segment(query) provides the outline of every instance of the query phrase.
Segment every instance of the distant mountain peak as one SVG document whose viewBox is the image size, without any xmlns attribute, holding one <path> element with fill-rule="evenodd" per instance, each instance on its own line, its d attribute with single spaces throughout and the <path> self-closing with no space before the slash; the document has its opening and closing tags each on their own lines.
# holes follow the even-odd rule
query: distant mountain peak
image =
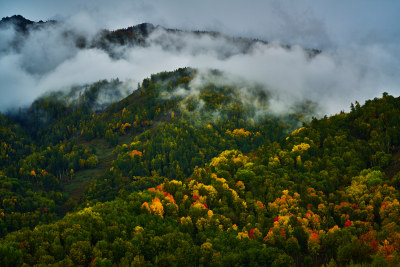
<svg viewBox="0 0 400 267">
<path fill-rule="evenodd" d="M 32 21 L 27 19 L 21 15 L 14 15 L 10 17 L 3 17 L 0 23 L 6 23 L 23 24 L 33 24 L 34 22 Z"/>
<path fill-rule="evenodd" d="M 12 25 L 16 30 L 21 32 L 23 33 L 27 33 L 31 27 L 41 26 L 45 24 L 46 23 L 53 23 L 56 21 L 50 20 L 46 22 L 45 22 L 41 20 L 37 22 L 27 19 L 21 15 L 15 15 L 8 17 L 3 17 L 1 21 L 0 22 L 0 27 L 6 27 Z"/>
<path fill-rule="evenodd" d="M 20 15 L 14 15 L 10 17 L 3 17 L 1 21 L 0 22 L 0 26 L 14 25 L 15 29 L 20 31 L 25 32 L 28 30 L 28 25 L 32 25 L 36 22 L 31 21 Z"/>
<path fill-rule="evenodd" d="M 33 23 L 33 22 L 27 19 L 21 15 L 14 15 L 10 17 L 6 16 L 8 17 L 4 17 L 3 16 L 2 21 L 24 21 Z"/>
</svg>

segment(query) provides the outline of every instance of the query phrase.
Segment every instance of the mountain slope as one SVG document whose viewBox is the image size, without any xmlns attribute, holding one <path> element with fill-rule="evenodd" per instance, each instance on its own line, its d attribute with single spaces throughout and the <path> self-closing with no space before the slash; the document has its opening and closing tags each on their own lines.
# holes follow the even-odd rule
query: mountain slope
<svg viewBox="0 0 400 267">
<path fill-rule="evenodd" d="M 187 114 L 181 108 L 173 110 L 179 117 L 172 117 L 172 109 L 153 133 L 149 125 L 144 124 L 144 133 L 138 129 L 128 132 L 136 136 L 131 144 L 118 146 L 115 152 L 117 157 L 102 177 L 96 180 L 85 194 L 88 207 L 68 215 L 59 221 L 48 225 L 39 226 L 33 230 L 21 230 L 7 235 L 1 242 L 0 256 L 9 263 L 81 265 L 137 264 L 144 265 L 261 265 L 284 266 L 320 265 L 336 262 L 343 266 L 352 263 L 397 265 L 399 244 L 398 217 L 399 200 L 398 187 L 399 174 L 388 178 L 383 171 L 390 167 L 392 154 L 396 155 L 400 141 L 399 126 L 400 100 L 386 94 L 381 98 L 368 101 L 361 107 L 357 102 L 351 112 L 313 120 L 308 125 L 296 130 L 278 142 L 268 143 L 264 141 L 246 149 L 247 142 L 257 134 L 254 130 L 237 128 L 212 130 L 229 124 L 228 120 L 221 123 L 206 121 L 205 128 L 197 126 L 200 131 L 194 131 L 193 126 L 185 126 Z M 210 134 L 220 142 L 229 136 L 233 137 L 228 150 L 206 159 L 206 164 L 199 163 L 189 175 L 184 173 L 166 171 L 167 180 L 159 176 L 156 162 L 158 155 L 173 157 L 166 147 L 172 136 L 178 136 L 172 147 L 183 154 L 194 148 L 188 141 L 201 137 L 206 137 Z M 121 125 L 127 111 L 139 108 L 129 98 L 109 107 L 101 117 Z M 159 77 L 171 76 L 176 73 L 165 73 L 144 82 L 141 90 L 135 92 L 143 97 L 157 95 L 155 88 L 163 88 L 162 84 L 156 82 Z M 161 151 L 151 160 L 152 174 L 146 172 L 146 162 L 153 146 Z M 201 140 L 207 144 L 202 154 L 211 148 L 211 138 Z M 188 139 L 180 140 L 180 128 Z M 157 133 L 162 133 L 167 142 L 157 138 Z M 243 153 L 235 148 L 235 144 L 249 152 Z M 152 100 L 143 98 L 143 105 Z M 169 160 L 165 166 L 174 166 Z M 157 101 L 148 105 L 150 110 Z M 178 143 L 185 148 L 181 152 Z M 139 109 L 135 113 L 142 114 Z"/>
<path fill-rule="evenodd" d="M 119 92 L 121 84 L 118 80 L 98 82 L 86 87 L 72 88 L 70 92 L 53 93 L 42 97 L 35 101 L 29 109 L 21 110 L 16 114 L 11 114 L 3 120 L 4 142 L 2 142 L 2 170 L 1 174 L 4 179 L 2 198 L 7 199 L 2 206 L 3 218 L 1 224 L 1 235 L 27 226 L 33 228 L 40 222 L 53 220 L 87 201 L 113 200 L 121 189 L 131 192 L 157 185 L 166 177 L 170 179 L 183 178 L 193 172 L 196 165 L 201 166 L 219 153 L 226 149 L 241 148 L 247 152 L 256 149 L 260 144 L 281 138 L 284 133 L 299 123 L 299 118 L 288 116 L 280 118 L 265 113 L 259 114 L 254 113 L 255 107 L 238 96 L 240 92 L 238 88 L 218 87 L 211 85 L 197 89 L 193 96 L 188 85 L 196 71 L 191 69 L 181 69 L 174 72 L 161 73 L 145 80 L 139 89 L 126 98 L 109 106 L 100 104 Z M 132 160 L 133 154 L 124 153 L 130 148 L 143 154 L 143 161 Z M 130 182 L 129 177 L 137 177 L 135 184 Z M 110 173 L 110 168 L 115 168 L 118 172 Z M 245 139 L 242 133 L 252 137 Z M 243 132 L 234 130 L 244 128 Z M 261 123 L 254 123 L 256 118 Z"/>
</svg>

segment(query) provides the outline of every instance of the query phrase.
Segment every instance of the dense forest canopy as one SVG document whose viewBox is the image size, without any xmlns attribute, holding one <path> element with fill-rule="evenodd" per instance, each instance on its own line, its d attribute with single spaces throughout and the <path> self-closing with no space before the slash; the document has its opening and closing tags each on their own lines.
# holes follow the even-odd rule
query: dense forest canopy
<svg viewBox="0 0 400 267">
<path fill-rule="evenodd" d="M 171 72 L 162 72 L 144 80 L 133 93 L 117 102 L 103 102 L 103 98 L 118 97 L 122 83 L 118 80 L 105 80 L 86 86 L 73 88 L 69 91 L 45 95 L 35 101 L 28 109 L 13 113 L 0 115 L 0 197 L 0 260 L 3 266 L 153 266 L 236 266 L 240 265 L 263 266 L 398 266 L 400 262 L 400 163 L 400 99 L 385 93 L 381 97 L 366 101 L 364 105 L 351 104 L 351 112 L 311 119 L 316 107 L 314 103 L 304 102 L 283 115 L 270 111 L 268 94 L 256 86 L 249 87 L 245 94 L 240 88 L 211 83 L 203 84 L 195 89 L 190 86 L 198 71 L 189 67 Z"/>
</svg>

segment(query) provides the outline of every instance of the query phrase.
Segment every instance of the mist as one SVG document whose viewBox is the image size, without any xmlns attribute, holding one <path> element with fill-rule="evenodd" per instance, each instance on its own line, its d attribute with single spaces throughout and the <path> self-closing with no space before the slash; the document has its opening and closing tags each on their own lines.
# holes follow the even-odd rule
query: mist
<svg viewBox="0 0 400 267">
<path fill-rule="evenodd" d="M 79 13 L 61 22 L 31 31 L 17 50 L 10 46 L 17 33 L 14 28 L 0 28 L 0 109 L 3 113 L 9 109 L 27 106 L 38 97 L 45 93 L 58 90 L 67 90 L 73 86 L 88 84 L 104 79 L 118 78 L 125 82 L 124 88 L 132 92 L 143 79 L 162 71 L 170 71 L 183 67 L 197 68 L 202 76 L 191 84 L 194 88 L 200 80 L 217 83 L 238 84 L 245 90 L 255 84 L 260 85 L 270 96 L 270 111 L 277 113 L 289 112 L 296 103 L 309 100 L 317 103 L 320 108 L 318 115 L 333 114 L 349 108 L 351 102 L 364 100 L 379 96 L 385 91 L 398 97 L 400 90 L 400 77 L 397 70 L 400 65 L 400 45 L 383 43 L 352 44 L 345 46 L 328 46 L 318 54 L 314 55 L 298 45 L 294 45 L 289 49 L 284 47 L 285 43 L 274 40 L 268 43 L 254 42 L 250 46 L 245 42 L 235 41 L 222 35 L 200 35 L 188 32 L 171 32 L 158 27 L 148 38 L 146 46 L 130 46 L 110 45 L 112 52 L 93 47 L 77 48 L 75 40 L 83 35 L 89 44 L 101 28 L 88 14 Z M 224 80 L 214 81 L 215 77 L 205 75 L 209 69 L 223 70 Z M 109 54 L 118 54 L 117 59 Z"/>
</svg>

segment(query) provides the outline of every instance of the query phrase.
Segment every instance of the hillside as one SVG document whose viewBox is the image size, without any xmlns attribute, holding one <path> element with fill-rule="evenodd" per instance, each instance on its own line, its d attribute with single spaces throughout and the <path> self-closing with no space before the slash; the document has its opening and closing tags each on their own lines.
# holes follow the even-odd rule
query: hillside
<svg viewBox="0 0 400 267">
<path fill-rule="evenodd" d="M 33 227 L 40 222 L 52 220 L 82 203 L 81 198 L 111 200 L 117 195 L 119 190 L 126 187 L 124 176 L 147 176 L 129 190 L 144 189 L 162 181 L 164 177 L 175 178 L 190 175 L 196 165 L 200 166 L 227 148 L 241 147 L 249 152 L 267 140 L 272 141 L 277 140 L 297 121 L 292 118 L 280 119 L 264 117 L 269 123 L 265 125 L 254 123 L 254 108 L 238 99 L 224 95 L 213 85 L 201 89 L 203 100 L 189 94 L 181 96 L 167 97 L 168 92 L 178 90 L 188 85 L 193 76 L 194 71 L 190 69 L 182 69 L 174 72 L 157 74 L 144 81 L 141 87 L 128 97 L 111 105 L 104 102 L 103 98 L 110 99 L 110 95 L 118 95 L 121 85 L 119 81 L 101 81 L 86 87 L 72 89 L 66 93 L 54 93 L 37 99 L 28 109 L 2 117 L 2 170 L 1 174 L 5 177 L 2 198 L 10 200 L 10 204 L 3 203 L 4 216 L 1 231 L 2 235 L 25 226 Z M 122 160 L 117 161 L 122 171 L 117 175 L 121 183 L 101 184 L 108 180 L 103 178 L 105 171 L 112 167 L 112 161 L 118 158 Z M 253 131 L 265 131 L 250 139 L 238 138 L 228 133 L 239 127 L 246 127 Z M 143 161 L 138 161 L 133 167 L 129 155 L 121 152 L 134 145 L 137 151 L 143 152 Z M 90 187 L 99 187 L 95 194 L 82 195 L 90 181 L 96 182 Z M 217 103 L 208 95 L 211 89 L 214 95 L 222 94 Z M 195 108 L 199 102 L 206 103 L 206 107 Z M 224 88 L 223 90 L 238 91 L 234 88 Z M 221 105 L 221 101 L 226 102 L 226 106 Z M 252 113 L 252 117 L 244 118 Z"/>
<path fill-rule="evenodd" d="M 199 71 L 186 68 L 154 75 L 143 81 L 137 90 L 116 103 L 102 101 L 105 95 L 118 97 L 122 84 L 119 80 L 101 81 L 94 84 L 44 96 L 36 100 L 29 109 L 1 116 L 1 160 L 0 257 L 3 266 L 44 264 L 48 265 L 83 266 L 170 265 L 191 266 L 196 265 L 307 266 L 365 264 L 396 266 L 400 262 L 399 189 L 400 100 L 387 94 L 361 104 L 351 104 L 351 112 L 318 119 L 309 119 L 315 108 L 312 102 L 301 103 L 288 114 L 276 114 L 269 109 L 268 94 L 256 86 L 244 91 L 239 87 L 208 83 L 192 87 Z M 214 75 L 223 75 L 214 70 Z"/>
<path fill-rule="evenodd" d="M 119 13 L 110 21 L 109 10 L 94 18 L 82 11 L 69 16 L 53 16 L 61 19 L 35 22 L 18 15 L 2 18 L 0 26 L 0 266 L 354 266 L 400 266 L 400 116 L 399 77 L 395 71 L 399 61 L 395 39 L 378 35 L 384 28 L 371 29 L 364 39 L 355 35 L 339 38 L 345 26 L 335 33 L 311 15 L 312 6 L 302 14 L 286 12 L 283 4 L 270 6 L 271 14 L 263 12 L 261 22 L 246 29 L 247 23 L 257 21 L 253 16 L 246 21 L 245 8 L 237 13 L 233 23 L 210 26 L 229 14 L 210 20 L 207 13 L 203 27 L 190 26 L 190 22 L 181 30 L 158 26 L 155 21 L 119 29 L 111 25 L 132 25 L 140 20 Z M 164 25 L 180 25 L 167 20 Z M 278 13 L 280 18 L 266 20 Z"/>
</svg>

